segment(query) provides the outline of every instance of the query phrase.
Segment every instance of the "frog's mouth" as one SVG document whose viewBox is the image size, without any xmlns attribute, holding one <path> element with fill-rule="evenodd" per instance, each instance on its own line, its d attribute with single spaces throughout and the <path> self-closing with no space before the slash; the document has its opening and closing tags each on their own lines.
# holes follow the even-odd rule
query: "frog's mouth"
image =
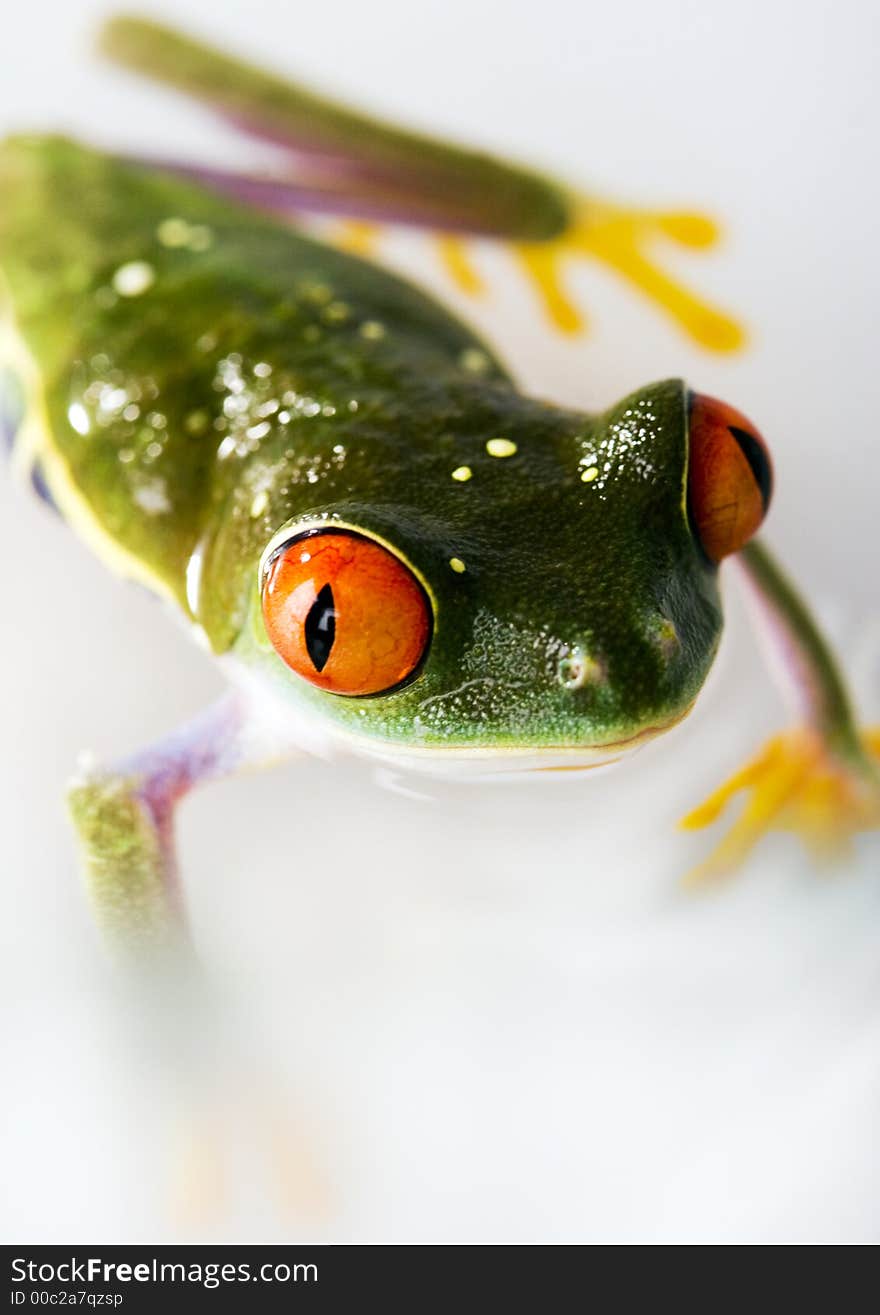
<svg viewBox="0 0 880 1315">
<path fill-rule="evenodd" d="M 448 779 L 464 778 L 485 780 L 520 779 L 529 775 L 587 771 L 613 765 L 679 724 L 689 715 L 696 700 L 665 721 L 640 729 L 631 736 L 597 745 L 498 746 L 436 745 L 396 745 L 386 741 L 375 741 L 345 736 L 345 747 L 392 770 L 407 771 Z"/>
<path fill-rule="evenodd" d="M 282 752 L 295 748 L 328 760 L 349 755 L 373 762 L 377 768 L 393 775 L 407 772 L 442 779 L 514 780 L 536 775 L 548 779 L 554 773 L 584 771 L 612 765 L 678 725 L 690 714 L 696 699 L 666 719 L 638 729 L 632 735 L 600 743 L 534 744 L 495 744 L 417 743 L 391 740 L 353 731 L 316 716 L 300 704 L 292 705 L 269 691 L 234 660 L 227 668 L 233 683 L 241 689 L 252 714 L 263 728 L 269 742 L 281 746 Z"/>
</svg>

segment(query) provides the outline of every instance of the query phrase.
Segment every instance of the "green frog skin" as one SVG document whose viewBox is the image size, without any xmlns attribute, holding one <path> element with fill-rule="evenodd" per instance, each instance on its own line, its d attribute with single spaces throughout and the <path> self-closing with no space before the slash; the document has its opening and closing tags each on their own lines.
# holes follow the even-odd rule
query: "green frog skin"
<svg viewBox="0 0 880 1315">
<path fill-rule="evenodd" d="M 730 870 L 771 825 L 796 829 L 822 850 L 880 822 L 876 732 L 858 731 L 838 668 L 802 601 L 754 534 L 770 502 L 771 468 L 760 435 L 744 416 L 673 379 L 650 384 L 595 416 L 524 397 L 489 348 L 428 296 L 367 260 L 300 235 L 278 214 L 296 202 L 375 220 L 379 212 L 443 228 L 446 262 L 464 278 L 466 233 L 491 232 L 515 245 L 526 269 L 547 273 L 572 233 L 593 233 L 593 253 L 636 241 L 634 220 L 578 200 L 557 185 L 504 164 L 378 126 L 167 31 L 133 20 L 116 20 L 103 39 L 109 53 L 204 98 L 251 131 L 295 144 L 306 178 L 253 179 L 108 156 L 58 137 L 12 138 L 0 146 L 0 259 L 5 297 L 0 359 L 13 462 L 112 569 L 151 588 L 181 616 L 228 675 L 230 691 L 218 705 L 158 746 L 76 780 L 69 799 L 90 887 L 102 925 L 126 943 L 150 947 L 181 935 L 182 912 L 173 854 L 173 808 L 195 783 L 293 754 L 356 754 L 397 769 L 479 777 L 605 764 L 678 723 L 691 710 L 714 659 L 722 627 L 719 560 L 739 559 L 777 637 L 802 708 L 803 724 L 778 737 L 685 823 L 711 823 L 735 790 L 751 791 L 743 816 L 697 875 Z M 709 346 L 733 346 L 712 314 L 655 277 L 656 297 Z M 331 150 L 364 170 L 317 168 Z"/>
</svg>

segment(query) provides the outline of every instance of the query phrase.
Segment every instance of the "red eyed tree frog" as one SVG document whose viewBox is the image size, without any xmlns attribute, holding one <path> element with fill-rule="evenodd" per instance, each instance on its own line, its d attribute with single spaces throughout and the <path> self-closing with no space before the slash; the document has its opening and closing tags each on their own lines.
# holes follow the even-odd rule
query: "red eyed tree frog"
<svg viewBox="0 0 880 1315">
<path fill-rule="evenodd" d="M 700 872 L 723 871 L 741 860 L 768 826 L 791 827 L 820 849 L 880 823 L 879 733 L 858 730 L 839 669 L 806 607 L 756 534 L 772 496 L 771 460 L 759 431 L 742 413 L 673 379 L 648 385 L 594 416 L 524 397 L 485 343 L 422 292 L 359 256 L 303 237 L 287 220 L 303 208 L 347 216 L 349 242 L 365 248 L 383 217 L 439 230 L 443 260 L 461 285 L 475 287 L 465 239 L 475 233 L 508 241 L 561 329 L 579 326 L 558 274 L 563 260 L 591 254 L 627 276 L 705 346 L 725 350 L 740 341 L 737 326 L 674 284 L 643 253 L 648 237 L 706 245 L 714 230 L 696 215 L 647 215 L 600 204 L 519 167 L 376 123 L 158 26 L 123 17 L 107 25 L 102 44 L 111 57 L 178 87 L 277 147 L 284 167 L 260 176 L 107 155 L 57 137 L 13 138 L 0 145 L 0 257 L 5 297 L 2 335 L 3 423 L 17 466 L 113 569 L 150 587 L 176 609 L 226 670 L 231 692 L 215 707 L 158 746 L 74 782 L 69 801 L 97 911 L 108 929 L 145 948 L 177 939 L 181 922 L 171 826 L 176 803 L 197 783 L 291 752 L 351 752 L 397 767 L 474 776 L 605 763 L 675 725 L 690 711 L 712 664 L 722 627 L 718 564 L 736 554 L 770 618 L 804 716 L 685 821 L 695 827 L 713 821 L 736 790 L 751 791 L 742 816 Z"/>
</svg>

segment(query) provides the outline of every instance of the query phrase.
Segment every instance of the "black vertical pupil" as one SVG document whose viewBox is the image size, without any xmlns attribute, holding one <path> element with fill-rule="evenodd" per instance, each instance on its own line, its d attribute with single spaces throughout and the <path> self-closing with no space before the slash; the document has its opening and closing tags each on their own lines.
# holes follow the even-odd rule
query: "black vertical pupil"
<svg viewBox="0 0 880 1315">
<path fill-rule="evenodd" d="M 307 652 L 316 670 L 321 672 L 329 659 L 335 638 L 336 614 L 331 586 L 326 583 L 319 592 L 307 615 L 305 623 L 305 636 Z"/>
<path fill-rule="evenodd" d="M 728 430 L 735 439 L 747 461 L 759 490 L 765 514 L 769 506 L 772 494 L 772 475 L 770 465 L 763 447 L 754 436 L 738 426 L 729 425 Z"/>
</svg>

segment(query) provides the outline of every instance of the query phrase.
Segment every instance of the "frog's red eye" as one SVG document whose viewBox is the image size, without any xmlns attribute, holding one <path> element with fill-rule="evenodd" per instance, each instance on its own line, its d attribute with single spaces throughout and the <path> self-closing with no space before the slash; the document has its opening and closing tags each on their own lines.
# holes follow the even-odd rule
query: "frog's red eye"
<svg viewBox="0 0 880 1315">
<path fill-rule="evenodd" d="M 715 399 L 701 394 L 691 394 L 689 432 L 689 510 L 696 532 L 707 556 L 714 562 L 739 550 L 755 533 L 766 515 L 772 492 L 772 466 L 767 448 L 759 432 L 742 413 Z"/>
<path fill-rule="evenodd" d="M 425 657 L 432 632 L 432 610 L 425 591 L 411 570 L 394 553 L 369 538 L 348 530 L 310 531 L 286 544 L 269 562 L 262 588 L 263 615 L 270 642 L 287 665 L 309 683 L 339 695 L 371 695 L 390 691 L 412 676 Z"/>
</svg>

